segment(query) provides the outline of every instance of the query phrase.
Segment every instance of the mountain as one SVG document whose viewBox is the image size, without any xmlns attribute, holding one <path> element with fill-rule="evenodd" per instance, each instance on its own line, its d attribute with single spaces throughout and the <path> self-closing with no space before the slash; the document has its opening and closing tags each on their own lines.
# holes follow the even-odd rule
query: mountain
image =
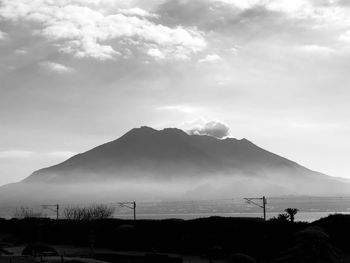
<svg viewBox="0 0 350 263">
<path fill-rule="evenodd" d="M 159 130 L 144 126 L 131 130 L 118 139 L 104 144 L 83 153 L 78 154 L 59 164 L 36 171 L 21 182 L 4 187 L 0 191 L 0 198 L 8 198 L 9 193 L 17 192 L 17 199 L 20 193 L 22 199 L 29 198 L 50 197 L 54 200 L 64 198 L 70 199 L 79 198 L 89 198 L 95 200 L 102 197 L 108 199 L 117 197 L 124 199 L 132 197 L 149 198 L 199 198 L 240 196 L 248 194 L 282 195 L 291 194 L 324 195 L 344 193 L 348 193 L 350 184 L 308 169 L 294 162 L 265 150 L 245 139 L 238 140 L 233 138 L 219 139 L 210 136 L 200 135 L 189 135 L 180 129 L 170 128 Z M 37 196 L 38 188 L 41 194 Z"/>
<path fill-rule="evenodd" d="M 231 138 L 221 140 L 210 136 L 196 135 L 189 135 L 180 129 L 168 128 L 159 131 L 149 127 L 144 127 L 133 129 L 118 139 L 99 146 L 81 154 L 76 155 L 62 163 L 36 171 L 23 182 L 46 182 L 51 183 L 91 181 L 105 179 L 109 180 L 145 177 L 151 179 L 164 180 L 194 177 L 214 176 L 223 174 L 233 176 L 240 174 L 247 176 L 266 176 L 272 173 L 290 176 L 292 178 L 303 176 L 310 176 L 318 174 L 295 163 L 277 155 L 262 149 L 246 139 L 239 140 Z"/>
</svg>

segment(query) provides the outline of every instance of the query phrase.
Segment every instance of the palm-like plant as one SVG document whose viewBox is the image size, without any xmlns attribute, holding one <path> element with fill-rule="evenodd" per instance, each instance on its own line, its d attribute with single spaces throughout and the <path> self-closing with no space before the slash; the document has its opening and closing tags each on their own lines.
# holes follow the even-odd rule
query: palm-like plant
<svg viewBox="0 0 350 263">
<path fill-rule="evenodd" d="M 294 222 L 295 216 L 299 210 L 300 209 L 294 208 L 288 208 L 284 210 L 288 215 L 289 218 L 291 222 Z"/>
<path fill-rule="evenodd" d="M 288 221 L 289 217 L 289 215 L 285 213 L 282 213 L 278 215 L 277 220 L 282 221 Z"/>
</svg>

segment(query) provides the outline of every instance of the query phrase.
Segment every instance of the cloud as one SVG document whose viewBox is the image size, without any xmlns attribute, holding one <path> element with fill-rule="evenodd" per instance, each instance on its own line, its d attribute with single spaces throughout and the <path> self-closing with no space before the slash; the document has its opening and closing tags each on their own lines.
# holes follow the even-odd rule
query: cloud
<svg viewBox="0 0 350 263">
<path fill-rule="evenodd" d="M 156 18 L 159 16 L 156 14 L 151 13 L 146 10 L 136 7 L 135 8 L 123 9 L 119 9 L 118 11 L 123 14 L 126 15 L 134 16 L 147 17 L 151 17 Z"/>
<path fill-rule="evenodd" d="M 192 113 L 198 110 L 200 108 L 196 107 L 183 105 L 169 105 L 165 106 L 160 106 L 156 108 L 157 110 L 170 111 L 175 111 L 183 113 Z"/>
<path fill-rule="evenodd" d="M 148 55 L 156 59 L 163 59 L 165 58 L 165 54 L 160 50 L 157 48 L 150 48 L 147 52 Z"/>
<path fill-rule="evenodd" d="M 75 71 L 73 68 L 66 66 L 62 64 L 57 63 L 48 61 L 44 62 L 39 63 L 40 66 L 50 71 L 62 74 L 71 73 Z"/>
<path fill-rule="evenodd" d="M 229 136 L 230 130 L 230 128 L 225 124 L 219 121 L 210 121 L 203 123 L 199 123 L 202 122 L 203 121 L 199 121 L 195 126 L 190 129 L 185 130 L 191 135 L 207 135 L 221 139 L 225 137 Z"/>
<path fill-rule="evenodd" d="M 7 150 L 5 151 L 0 151 L 0 159 L 10 158 L 13 159 L 18 159 L 39 158 L 50 158 L 54 157 L 55 158 L 66 159 L 71 157 L 77 154 L 76 152 L 68 151 L 63 151 L 43 152 L 36 152 L 25 150 Z"/>
<path fill-rule="evenodd" d="M 337 41 L 338 33 L 350 27 L 350 8 L 340 4 L 336 1 L 330 2 L 331 1 L 305 0 L 249 0 L 245 1 L 235 0 L 168 0 L 161 4 L 158 11 L 162 18 L 169 24 L 179 24 L 191 26 L 196 26 L 206 33 L 209 44 L 222 45 L 226 40 L 226 45 L 239 44 L 245 49 L 247 44 L 255 44 L 259 41 L 264 40 L 270 42 L 278 42 L 278 46 L 283 46 L 282 42 L 285 42 L 286 46 L 297 43 L 300 45 L 313 41 L 316 45 L 326 46 L 331 42 Z"/>
<path fill-rule="evenodd" d="M 242 10 L 247 10 L 258 7 L 263 7 L 267 9 L 267 10 L 285 13 L 290 15 L 303 16 L 307 14 L 313 14 L 315 10 L 316 6 L 309 0 L 292 0 L 294 1 L 286 0 L 249 0 L 245 1 L 237 0 L 210 0 L 213 1 L 218 1 L 235 7 Z"/>
<path fill-rule="evenodd" d="M 9 150 L 5 151 L 0 151 L 0 158 L 27 158 L 31 157 L 36 154 L 35 153 L 31 151 L 23 150 Z"/>
<path fill-rule="evenodd" d="M 18 55 L 23 55 L 28 54 L 28 51 L 23 49 L 17 49 L 13 52 Z"/>
<path fill-rule="evenodd" d="M 209 54 L 204 58 L 199 60 L 198 63 L 215 63 L 221 61 L 222 59 L 219 55 L 215 54 Z"/>
<path fill-rule="evenodd" d="M 67 151 L 54 151 L 56 152 L 51 152 L 47 155 L 53 156 L 51 157 L 65 158 L 69 158 L 79 153 L 75 152 Z"/>
<path fill-rule="evenodd" d="M 7 38 L 7 33 L 0 30 L 0 40 L 3 40 Z"/>
<path fill-rule="evenodd" d="M 350 31 L 346 31 L 346 32 L 342 34 L 339 36 L 339 40 L 347 43 L 350 43 Z"/>
<path fill-rule="evenodd" d="M 38 28 L 34 32 L 45 37 L 56 45 L 59 51 L 80 58 L 93 58 L 103 60 L 114 59 L 121 55 L 126 47 L 130 45 L 142 52 L 154 57 L 154 52 L 149 52 L 150 48 L 158 49 L 163 54 L 163 58 L 170 58 L 183 59 L 203 50 L 206 46 L 206 42 L 201 32 L 193 28 L 187 28 L 180 26 L 169 27 L 156 22 L 156 15 L 137 7 L 113 9 L 113 1 L 86 1 L 70 0 L 63 1 L 37 0 L 33 1 L 23 0 L 4 0 L 0 9 L 0 18 L 6 21 L 16 21 L 31 22 Z"/>
<path fill-rule="evenodd" d="M 314 45 L 304 45 L 299 48 L 300 51 L 308 53 L 311 54 L 330 55 L 329 54 L 335 53 L 335 50 L 332 48 L 326 46 Z"/>
</svg>

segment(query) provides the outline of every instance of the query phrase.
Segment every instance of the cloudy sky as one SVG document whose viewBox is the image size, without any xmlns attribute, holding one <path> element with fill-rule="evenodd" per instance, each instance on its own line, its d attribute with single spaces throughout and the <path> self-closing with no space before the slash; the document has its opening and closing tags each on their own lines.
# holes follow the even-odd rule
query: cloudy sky
<svg viewBox="0 0 350 263">
<path fill-rule="evenodd" d="M 0 184 L 17 181 L 29 175 L 33 170 L 62 161 L 68 157 L 110 140 L 116 139 L 131 128 L 146 125 L 156 128 L 177 127 L 190 130 L 194 133 L 205 133 L 207 129 L 214 129 L 219 138 L 228 132 L 234 138 L 246 138 L 260 146 L 315 170 L 334 176 L 350 177 L 350 108 L 348 104 L 350 97 L 350 3 L 345 0 L 140 0 L 0 0 Z"/>
</svg>

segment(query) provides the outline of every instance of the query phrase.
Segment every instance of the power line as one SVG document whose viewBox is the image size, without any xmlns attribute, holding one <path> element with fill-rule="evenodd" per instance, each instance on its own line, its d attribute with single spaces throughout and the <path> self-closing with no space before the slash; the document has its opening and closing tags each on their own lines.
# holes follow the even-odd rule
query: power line
<svg viewBox="0 0 350 263">
<path fill-rule="evenodd" d="M 44 205 L 41 205 L 42 209 L 46 209 L 51 211 L 56 212 L 56 218 L 58 221 L 59 217 L 59 204 L 54 204 L 56 205 L 50 204 L 46 205 L 48 204 Z"/>
<path fill-rule="evenodd" d="M 133 217 L 135 222 L 136 220 L 136 202 L 134 201 L 130 202 L 117 202 L 117 204 L 121 207 L 125 207 L 129 209 L 133 210 Z"/>
<path fill-rule="evenodd" d="M 250 204 L 252 204 L 259 207 L 263 209 L 263 217 L 266 222 L 266 207 L 267 201 L 264 195 L 262 198 L 243 198 Z M 253 200 L 258 200 L 260 201 L 261 199 L 262 203 L 262 204 L 257 203 Z"/>
</svg>

